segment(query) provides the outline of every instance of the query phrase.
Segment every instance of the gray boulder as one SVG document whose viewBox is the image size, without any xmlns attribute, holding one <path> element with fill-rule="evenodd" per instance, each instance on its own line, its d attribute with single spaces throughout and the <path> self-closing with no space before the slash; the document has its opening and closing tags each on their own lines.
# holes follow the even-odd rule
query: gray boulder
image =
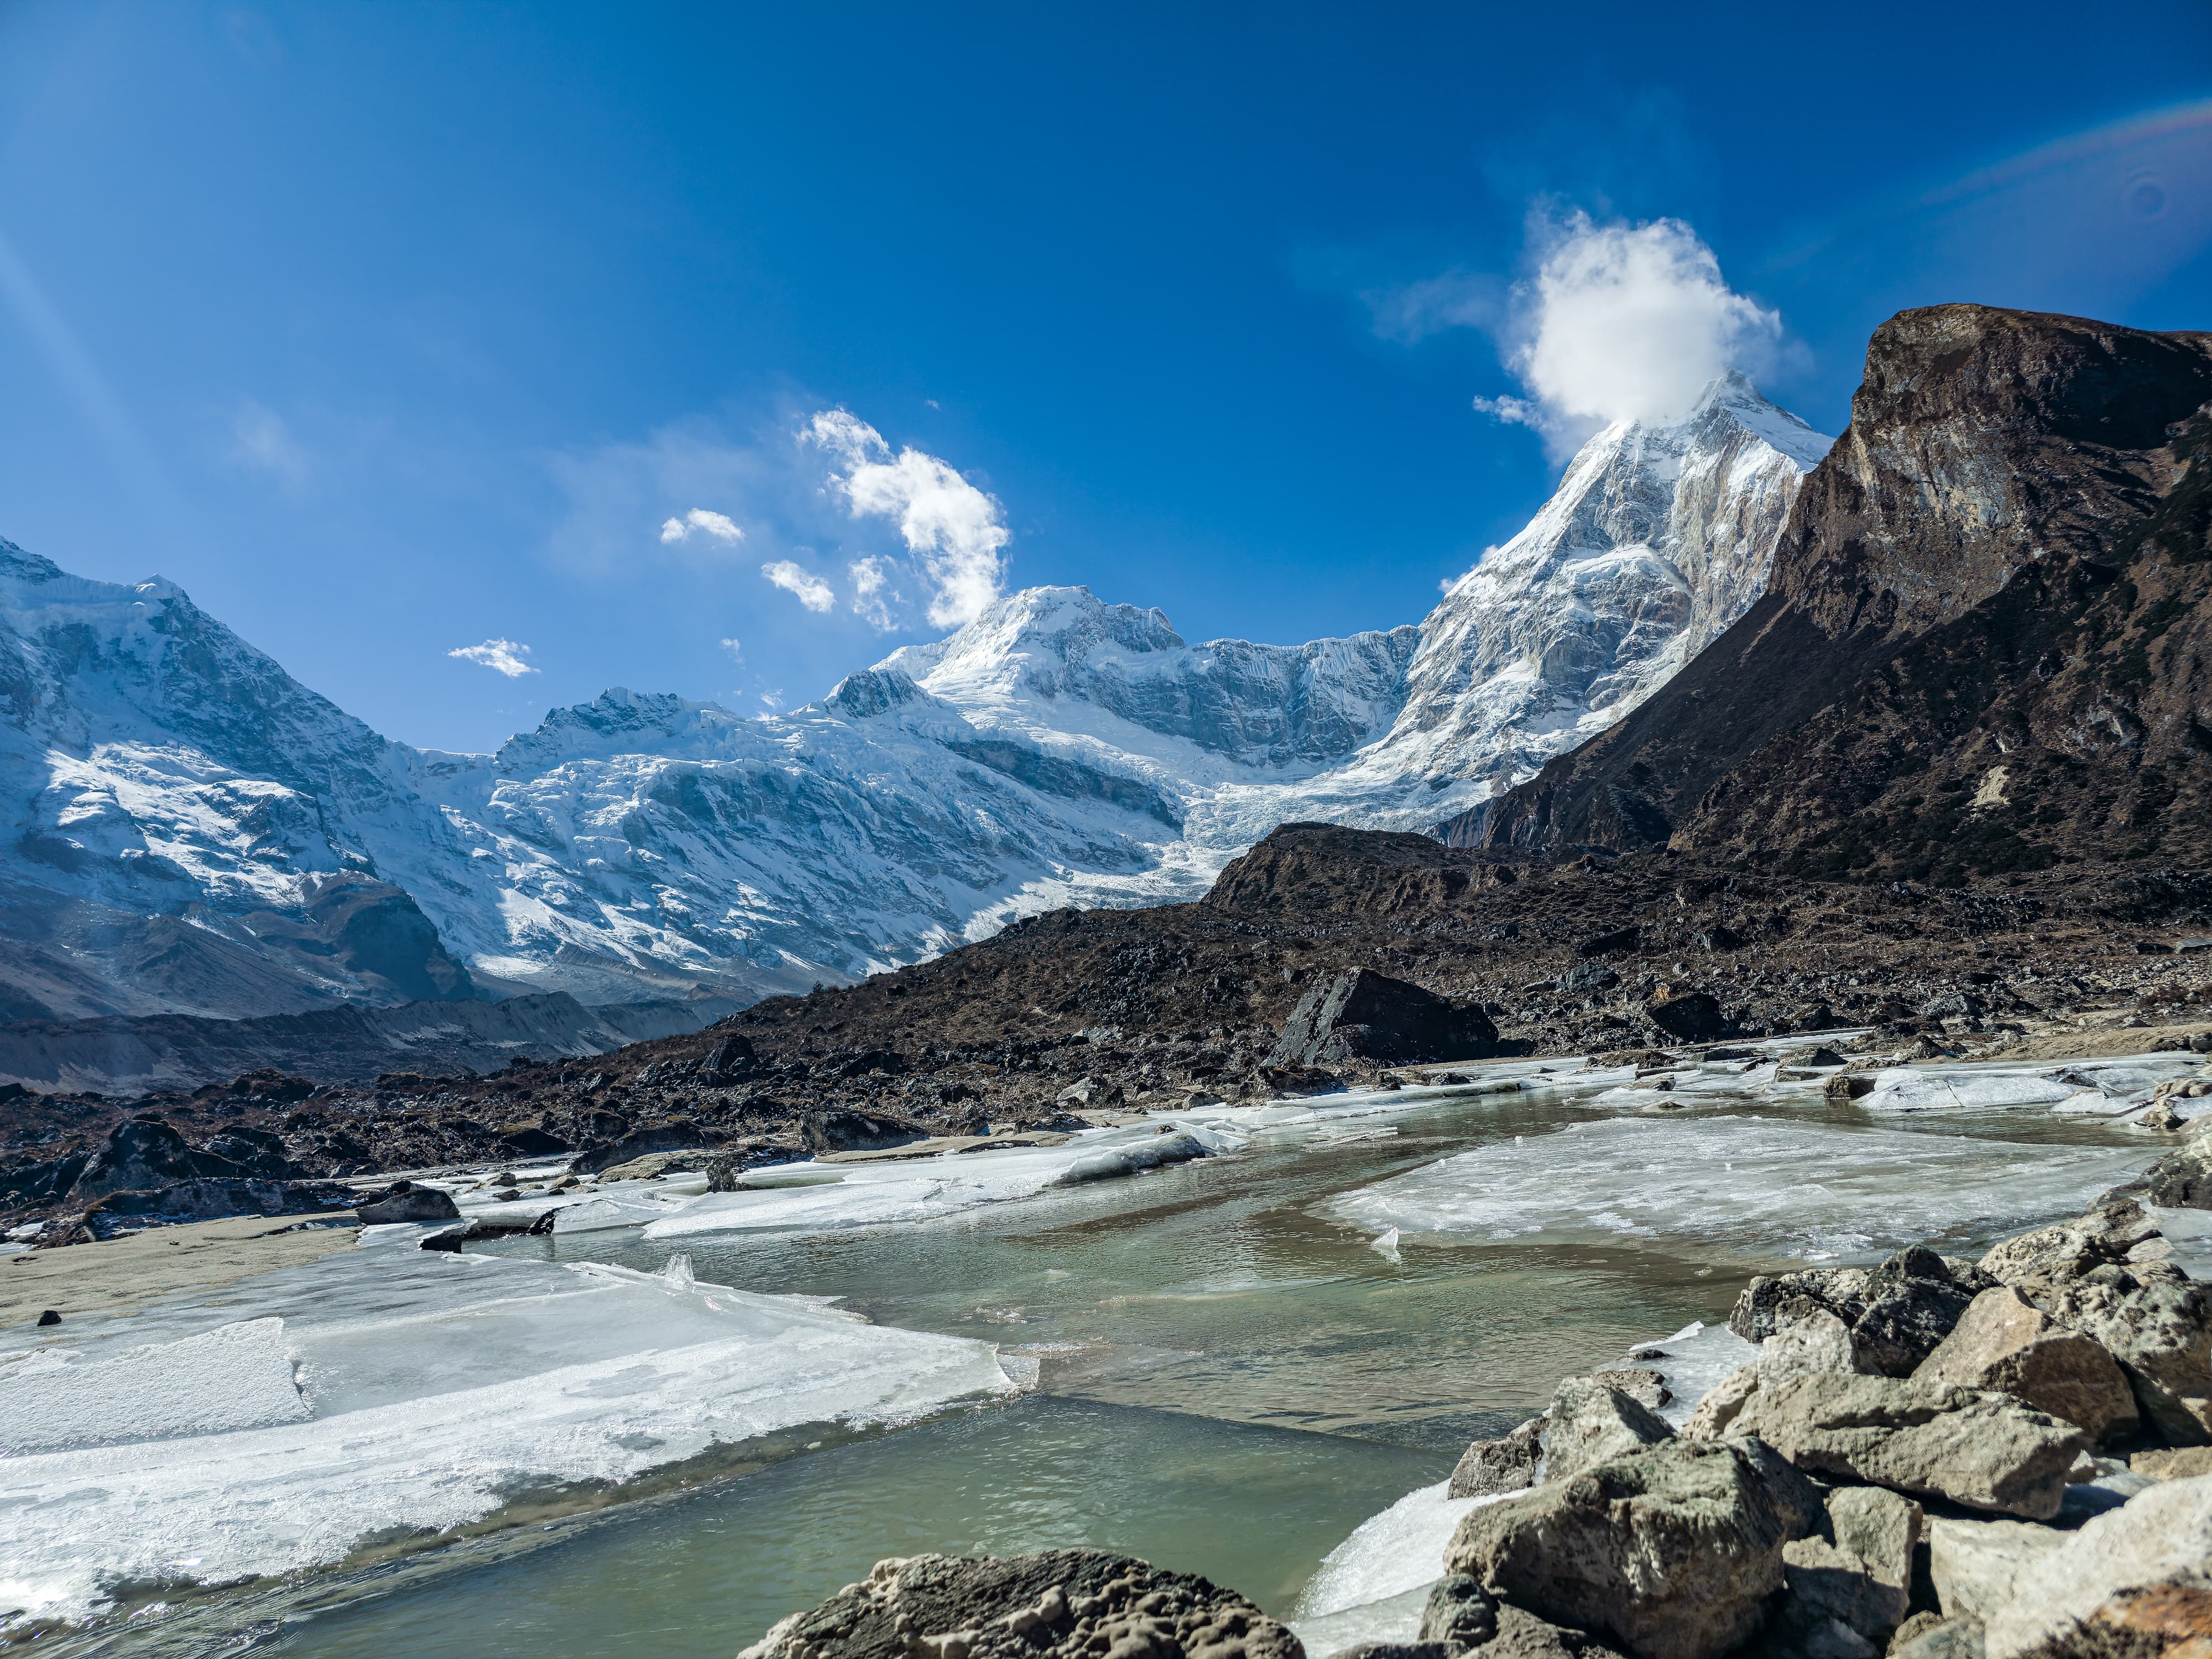
<svg viewBox="0 0 2212 1659">
<path fill-rule="evenodd" d="M 2124 1264 L 2134 1248 L 2159 1237 L 2158 1229 L 2139 1204 L 2130 1198 L 2106 1200 L 2080 1218 L 2047 1226 L 2002 1243 L 1985 1254 L 1978 1265 L 1995 1282 L 2022 1287 L 2033 1296 L 2037 1290 L 2061 1286 L 2077 1281 L 2101 1266 Z"/>
<path fill-rule="evenodd" d="M 1272 1067 L 1323 1066 L 1362 1060 L 1390 1065 L 1480 1059 L 1496 1053 L 1498 1039 L 1495 1026 L 1479 1007 L 1456 1006 L 1420 987 L 1364 968 L 1339 974 L 1311 988 L 1296 1006 L 1264 1064 Z"/>
<path fill-rule="evenodd" d="M 2052 1528 L 2017 1521 L 1934 1517 L 1927 1522 L 1928 1571 L 1931 1585 L 1943 1616 L 1984 1620 L 2010 1601 L 2021 1584 L 2039 1570 L 2045 1559 L 2069 1540 L 2069 1534 Z"/>
<path fill-rule="evenodd" d="M 440 1188 L 401 1181 L 356 1206 L 356 1215 L 365 1225 L 436 1222 L 458 1219 L 461 1212 L 450 1194 Z"/>
<path fill-rule="evenodd" d="M 1950 1331 L 1976 1295 L 1997 1282 L 1975 1266 L 1917 1247 L 1899 1252 L 1871 1270 L 1818 1269 L 1753 1279 L 1730 1316 L 1729 1328 L 1746 1340 L 1762 1343 L 1787 1328 L 1824 1312 L 1838 1319 L 1850 1333 L 1854 1368 L 1867 1374 L 1907 1377 Z"/>
<path fill-rule="evenodd" d="M 1964 1617 L 1948 1618 L 1934 1613 L 1924 1613 L 1914 1615 L 1893 1637 L 1887 1659 L 1984 1659 L 1984 1629 L 1981 1620 Z"/>
<path fill-rule="evenodd" d="M 2033 1519 L 2047 1519 L 2058 1512 L 2068 1470 L 2087 1444 L 2078 1428 L 2044 1414 L 1961 1388 L 1875 1376 L 1815 1374 L 1761 1385 L 1731 1424 L 1732 1434 L 1758 1436 L 1801 1469 Z"/>
<path fill-rule="evenodd" d="M 1749 1399 L 1759 1388 L 1763 1375 L 1760 1364 L 1756 1363 L 1737 1367 L 1700 1397 L 1681 1431 L 1685 1438 L 1704 1440 L 1719 1439 L 1732 1431 L 1732 1425 Z"/>
<path fill-rule="evenodd" d="M 1107 1654 L 1138 1659 L 1304 1659 L 1303 1646 L 1288 1629 L 1239 1595 L 1195 1576 L 1165 1571 L 1131 1558 L 1085 1550 L 1057 1550 L 1012 1557 L 955 1558 L 934 1554 L 879 1561 L 866 1578 L 813 1608 L 783 1619 L 739 1656 L 745 1659 L 1086 1659 Z"/>
<path fill-rule="evenodd" d="M 1782 1324 L 1763 1344 L 1757 1364 L 1760 1376 L 1771 1380 L 1816 1373 L 1872 1374 L 1872 1366 L 1855 1340 L 1851 1329 L 1839 1316 L 1824 1309 L 1815 1309 L 1792 1321 Z"/>
<path fill-rule="evenodd" d="M 1454 1498 L 1471 1498 L 1522 1490 L 1534 1484 L 1538 1463 L 1543 1454 L 1541 1437 L 1545 1424 L 1541 1417 L 1529 1420 L 1499 1439 L 1473 1442 L 1460 1458 L 1449 1479 L 1448 1495 Z"/>
<path fill-rule="evenodd" d="M 1555 1625 L 1508 1603 L 1498 1606 L 1498 1633 L 1480 1651 L 1481 1659 L 1624 1659 L 1617 1650 L 1582 1630 Z"/>
<path fill-rule="evenodd" d="M 1498 1634 L 1499 1605 L 1474 1577 L 1462 1574 L 1449 1574 L 1438 1580 L 1429 1592 L 1418 1635 L 1422 1642 L 1440 1644 L 1454 1653 L 1485 1645 Z"/>
<path fill-rule="evenodd" d="M 1626 1394 L 1586 1377 L 1571 1377 L 1559 1383 L 1551 1402 L 1543 1435 L 1545 1474 L 1548 1480 L 1565 1480 L 1602 1463 L 1673 1437 L 1672 1427 Z"/>
<path fill-rule="evenodd" d="M 1811 1531 L 1823 1511 L 1811 1484 L 1756 1441 L 1693 1442 L 1669 1440 L 1473 1511 L 1462 1521 L 1444 1555 L 1446 1570 L 1474 1577 L 1491 1592 L 1547 1621 L 1609 1637 L 1636 1659 L 1712 1659 L 1734 1649 L 1760 1626 L 1765 1601 L 1783 1583 L 1783 1545 Z"/>
<path fill-rule="evenodd" d="M 2002 1392 L 2039 1411 L 2076 1425 L 2094 1442 L 2104 1443 L 2134 1434 L 2140 1419 L 2129 1381 L 2111 1353 L 2093 1339 L 2062 1326 L 2034 1305 L 2015 1287 L 2001 1285 L 1978 1296 L 1952 1332 L 1914 1373 L 1915 1380 Z"/>
<path fill-rule="evenodd" d="M 2184 1146 L 2161 1158 L 2147 1170 L 2142 1182 L 2142 1196 L 2151 1203 L 2168 1208 L 2212 1209 L 2212 1135 L 2200 1128 Z"/>
<path fill-rule="evenodd" d="M 2212 1644 L 2212 1476 L 2160 1484 L 2120 1507 L 2091 1520 L 2021 1579 L 2012 1598 L 1986 1621 L 1987 1659 L 2020 1659 L 2026 1655 L 2081 1656 L 2086 1659 L 2151 1659 L 2162 1653 L 2203 1654 Z"/>
<path fill-rule="evenodd" d="M 2118 1360 L 2143 1417 L 2174 1445 L 2212 1444 L 2212 1288 L 2194 1282 L 2144 1281 L 2132 1272 L 2108 1266 L 2050 1296 L 2045 1304 L 2054 1320 L 2089 1337 Z"/>
<path fill-rule="evenodd" d="M 1819 1531 L 1784 1545 L 1786 1595 L 1782 1613 L 1785 1642 L 1807 1656 L 1852 1655 L 1863 1659 L 1880 1651 L 1906 1615 L 1923 1519 L 1920 1505 L 1895 1493 L 1872 1487 L 1841 1487 L 1827 1494 L 1825 1520 Z"/>
<path fill-rule="evenodd" d="M 1674 1396 L 1666 1385 L 1662 1372 L 1649 1367 L 1619 1367 L 1597 1370 L 1590 1374 L 1592 1381 L 1628 1395 L 1638 1404 L 1655 1412 L 1669 1404 Z"/>
</svg>

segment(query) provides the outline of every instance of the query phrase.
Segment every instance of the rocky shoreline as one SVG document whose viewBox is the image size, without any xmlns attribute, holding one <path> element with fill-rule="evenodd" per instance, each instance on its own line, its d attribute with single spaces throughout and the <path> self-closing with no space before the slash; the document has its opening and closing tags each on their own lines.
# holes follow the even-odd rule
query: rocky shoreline
<svg viewBox="0 0 2212 1659">
<path fill-rule="evenodd" d="M 2196 1659 L 2212 1650 L 2212 1292 L 2188 1275 L 2142 1203 L 2115 1194 L 2081 1216 L 2003 1241 L 1974 1260 L 1908 1249 L 1869 1268 L 1814 1268 L 1752 1280 L 1729 1323 L 1759 1354 L 1702 1395 L 1679 1431 L 1656 1413 L 1668 1399 L 1660 1370 L 1632 1365 L 1562 1381 L 1545 1413 L 1501 1439 L 1470 1444 L 1450 1480 L 1451 1497 L 1478 1500 L 1452 1532 L 1437 1577 L 1408 1639 L 1361 1642 L 1316 1659 L 1711 1659 L 1742 1652 L 1772 1659 Z M 1228 1589 L 1098 1552 L 1050 1551 L 1026 1557 L 891 1559 L 825 1603 L 781 1620 L 739 1659 L 1304 1659 L 1297 1635 Z"/>
</svg>

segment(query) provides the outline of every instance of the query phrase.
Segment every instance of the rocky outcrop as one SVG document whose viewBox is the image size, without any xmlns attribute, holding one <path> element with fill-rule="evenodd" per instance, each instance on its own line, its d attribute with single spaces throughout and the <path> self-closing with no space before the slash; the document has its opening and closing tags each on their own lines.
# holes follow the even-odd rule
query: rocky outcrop
<svg viewBox="0 0 2212 1659">
<path fill-rule="evenodd" d="M 1297 1637 L 1243 1597 L 1193 1575 L 1165 1571 L 1130 1558 L 1085 1550 L 1059 1550 L 1010 1557 L 956 1558 L 933 1554 L 879 1561 L 866 1577 L 812 1609 L 788 1616 L 744 1651 L 740 1659 L 1089 1659 L 1109 1653 L 1142 1659 L 1305 1659 Z"/>
<path fill-rule="evenodd" d="M 1613 728 L 1488 805 L 1480 832 L 1486 847 L 1674 846 L 1862 878 L 1927 878 L 2044 867 L 2063 856 L 2212 861 L 2208 759 L 2197 734 L 2212 639 L 2211 510 L 2203 462 L 2212 452 L 2212 336 L 2146 332 L 2063 317 L 1953 304 L 1899 313 L 1875 332 L 1849 428 L 1799 491 L 1765 598 L 1668 685 Z"/>
<path fill-rule="evenodd" d="M 1979 1267 L 1996 1281 L 2033 1291 L 2047 1291 L 2080 1280 L 2101 1267 L 2124 1267 L 2135 1249 L 2157 1235 L 2155 1224 L 2134 1198 L 2122 1198 L 2104 1202 L 2081 1217 L 2031 1231 L 1994 1246 L 1981 1260 Z"/>
<path fill-rule="evenodd" d="M 2212 1444 L 2212 1292 L 2203 1284 L 2159 1279 L 2147 1281 L 2123 1270 L 2108 1267 L 2051 1296 L 2046 1307 L 2056 1322 L 2090 1336 L 2118 1362 L 2135 1395 L 2142 1415 L 2171 1442 L 2179 1445 Z"/>
<path fill-rule="evenodd" d="M 1919 1497 L 1944 1498 L 1972 1508 L 2043 1520 L 2057 1515 L 2068 1471 L 2087 1443 L 2075 1425 L 1965 1389 L 1878 1376 L 1817 1374 L 1790 1378 L 1758 1389 L 1729 1427 L 1731 1434 L 1757 1436 L 1807 1473 L 1879 1485 Z"/>
<path fill-rule="evenodd" d="M 1446 1570 L 1474 1577 L 1490 1592 L 1542 1619 L 1609 1637 L 1635 1659 L 1710 1659 L 1729 1651 L 1760 1626 L 1765 1600 L 1784 1583 L 1784 1545 L 1815 1527 L 1822 1508 L 1811 1484 L 1757 1442 L 1693 1443 L 1672 1439 L 1470 1512 L 1445 1551 Z"/>
<path fill-rule="evenodd" d="M 2018 1590 L 2040 1571 L 2046 1558 L 2067 1541 L 2067 1534 L 2050 1527 L 2022 1522 L 1938 1517 L 1928 1522 L 1928 1569 L 1931 1588 L 1943 1615 L 1985 1620 L 2008 1603 Z"/>
<path fill-rule="evenodd" d="M 2080 1333 L 2063 1328 L 2011 1285 L 1989 1289 L 1976 1298 L 1952 1331 L 1914 1373 L 1914 1380 L 2002 1392 L 2036 1409 L 2073 1424 L 2096 1443 L 2107 1443 L 2134 1433 L 2138 1421 L 2136 1405 L 2125 1375 L 2106 1348 Z"/>
<path fill-rule="evenodd" d="M 1364 1060 L 1389 1065 L 1480 1059 L 1496 1052 L 1497 1029 L 1479 1008 L 1456 1006 L 1420 987 L 1364 968 L 1338 975 L 1314 988 L 1296 1005 L 1266 1063 L 1271 1066 L 1325 1066 Z"/>
</svg>

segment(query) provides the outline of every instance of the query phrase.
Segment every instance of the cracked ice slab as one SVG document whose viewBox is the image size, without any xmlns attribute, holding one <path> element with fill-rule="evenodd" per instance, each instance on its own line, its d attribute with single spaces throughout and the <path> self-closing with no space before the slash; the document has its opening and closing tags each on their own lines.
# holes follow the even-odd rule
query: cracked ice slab
<svg viewBox="0 0 2212 1659">
<path fill-rule="evenodd" d="M 370 1247 L 225 1289 L 221 1304 L 182 1301 L 130 1318 L 85 1322 L 63 1340 L 0 1348 L 0 1419 L 16 1452 L 0 1459 L 0 1607 L 7 1625 L 98 1614 L 118 1584 L 213 1583 L 334 1565 L 374 1540 L 435 1534 L 492 1520 L 510 1503 L 583 1483 L 621 1483 L 710 1450 L 806 1423 L 898 1420 L 960 1399 L 1013 1391 L 989 1344 L 869 1324 L 816 1304 L 694 1283 L 681 1258 L 661 1273 Z"/>
</svg>

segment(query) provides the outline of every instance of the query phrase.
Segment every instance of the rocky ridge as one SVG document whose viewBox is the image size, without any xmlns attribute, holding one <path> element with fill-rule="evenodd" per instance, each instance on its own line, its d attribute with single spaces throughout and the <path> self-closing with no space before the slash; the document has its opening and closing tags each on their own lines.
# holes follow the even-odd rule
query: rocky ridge
<svg viewBox="0 0 2212 1659">
<path fill-rule="evenodd" d="M 1455 838 L 1496 847 L 1669 845 L 1767 869 L 1864 880 L 1957 880 L 2083 861 L 2208 861 L 2212 566 L 2212 335 L 2149 333 L 2069 318 L 1958 305 L 1900 313 L 1874 335 L 1849 429 L 1797 494 L 1766 594 L 1668 686 L 1613 729 L 1452 829 Z"/>
</svg>

